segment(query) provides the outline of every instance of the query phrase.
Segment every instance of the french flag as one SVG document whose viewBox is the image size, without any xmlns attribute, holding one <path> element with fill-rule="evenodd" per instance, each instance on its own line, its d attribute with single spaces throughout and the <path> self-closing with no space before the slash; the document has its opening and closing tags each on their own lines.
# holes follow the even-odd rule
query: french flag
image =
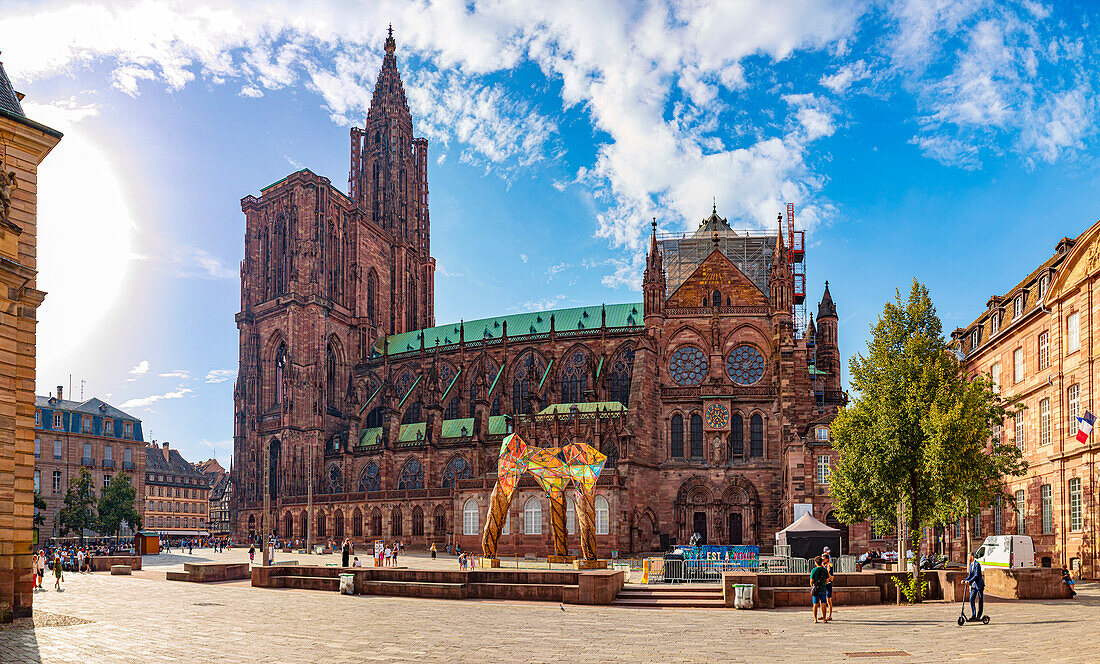
<svg viewBox="0 0 1100 664">
<path fill-rule="evenodd" d="M 1086 443 L 1094 425 L 1095 417 L 1092 413 L 1086 410 L 1083 416 L 1077 417 L 1079 424 L 1079 430 L 1076 436 L 1076 440 L 1082 444 Z"/>
</svg>

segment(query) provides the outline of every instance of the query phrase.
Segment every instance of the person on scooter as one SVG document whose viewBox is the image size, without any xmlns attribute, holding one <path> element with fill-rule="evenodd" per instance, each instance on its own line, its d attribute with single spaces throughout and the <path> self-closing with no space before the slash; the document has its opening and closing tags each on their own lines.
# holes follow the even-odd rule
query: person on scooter
<svg viewBox="0 0 1100 664">
<path fill-rule="evenodd" d="M 968 557 L 969 568 L 968 575 L 963 582 L 969 586 L 969 600 L 971 605 L 972 613 L 971 620 L 978 620 L 982 617 L 984 606 L 984 578 L 980 564 L 975 558 L 972 552 Z M 977 607 L 975 610 L 975 601 L 977 601 Z"/>
</svg>

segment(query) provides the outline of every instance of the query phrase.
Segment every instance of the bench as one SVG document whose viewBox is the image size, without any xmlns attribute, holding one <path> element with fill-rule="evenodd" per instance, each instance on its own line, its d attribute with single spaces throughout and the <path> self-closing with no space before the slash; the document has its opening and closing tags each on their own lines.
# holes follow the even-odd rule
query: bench
<svg viewBox="0 0 1100 664">
<path fill-rule="evenodd" d="M 130 565 L 112 565 L 110 569 L 110 575 L 131 575 L 132 570 Z"/>
<path fill-rule="evenodd" d="M 410 597 L 437 599 L 466 599 L 468 595 L 466 583 L 434 582 L 409 582 L 393 580 L 356 580 L 356 590 L 357 594 Z"/>
</svg>

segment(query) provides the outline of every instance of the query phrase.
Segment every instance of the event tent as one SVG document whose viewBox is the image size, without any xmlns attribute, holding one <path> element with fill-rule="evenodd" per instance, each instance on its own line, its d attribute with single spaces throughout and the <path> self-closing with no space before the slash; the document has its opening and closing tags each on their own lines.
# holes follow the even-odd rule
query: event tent
<svg viewBox="0 0 1100 664">
<path fill-rule="evenodd" d="M 812 558 L 822 553 L 825 546 L 829 547 L 834 557 L 840 555 L 841 549 L 841 531 L 831 527 L 820 521 L 807 512 L 796 521 L 776 534 L 776 545 L 790 545 L 790 556 L 800 558 Z"/>
</svg>

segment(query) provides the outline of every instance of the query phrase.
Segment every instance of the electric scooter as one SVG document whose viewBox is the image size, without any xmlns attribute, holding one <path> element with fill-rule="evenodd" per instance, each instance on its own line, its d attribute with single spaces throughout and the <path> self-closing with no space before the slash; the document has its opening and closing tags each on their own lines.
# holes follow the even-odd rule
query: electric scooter
<svg viewBox="0 0 1100 664">
<path fill-rule="evenodd" d="M 965 610 L 967 603 L 967 599 L 964 595 L 961 606 L 960 615 L 957 620 L 957 625 L 961 627 L 968 623 L 980 623 L 986 626 L 990 621 L 990 616 L 986 615 L 983 615 L 979 618 L 967 618 L 965 615 Z"/>
</svg>

